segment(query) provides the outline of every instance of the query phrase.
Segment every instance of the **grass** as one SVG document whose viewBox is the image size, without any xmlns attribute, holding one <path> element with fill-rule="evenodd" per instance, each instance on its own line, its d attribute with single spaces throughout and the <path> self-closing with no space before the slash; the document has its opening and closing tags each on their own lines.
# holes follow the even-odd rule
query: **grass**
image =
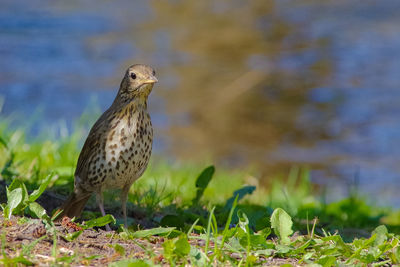
<svg viewBox="0 0 400 267">
<path fill-rule="evenodd" d="M 52 220 L 50 211 L 57 198 L 63 199 L 73 187 L 73 174 L 80 144 L 86 134 L 85 127 L 78 127 L 74 133 L 54 136 L 41 136 L 28 141 L 25 135 L 27 129 L 9 130 L 10 121 L 3 119 L 0 123 L 0 181 L 8 187 L 0 186 L 0 202 L 2 206 L 2 225 L 0 233 L 1 247 L 0 263 L 7 266 L 19 264 L 62 264 L 66 265 L 97 264 L 117 266 L 190 265 L 206 266 L 217 265 L 250 266 L 254 265 L 311 264 L 318 266 L 363 266 L 367 265 L 380 266 L 400 263 L 399 232 L 400 212 L 367 204 L 366 200 L 354 194 L 338 202 L 325 203 L 322 197 L 314 194 L 307 169 L 293 168 L 285 182 L 280 180 L 272 181 L 268 188 L 257 187 L 250 170 L 229 170 L 196 164 L 171 162 L 154 157 L 144 176 L 134 184 L 129 195 L 130 229 L 120 227 L 112 234 L 98 230 L 107 223 L 120 224 L 119 215 L 113 211 L 119 209 L 119 203 L 113 191 L 105 193 L 105 204 L 117 220 L 111 214 L 100 218 L 93 199 L 88 205 L 82 222 L 59 225 Z M 100 249 L 93 253 L 78 245 L 93 233 L 100 233 L 104 239 L 99 239 L 111 254 L 105 257 Z M 44 235 L 21 244 L 13 234 L 40 223 L 44 225 Z M 35 258 L 31 252 L 51 242 L 47 258 Z M 67 247 L 77 247 L 76 251 L 67 255 L 63 252 Z M 76 231 L 70 232 L 72 226 Z"/>
</svg>

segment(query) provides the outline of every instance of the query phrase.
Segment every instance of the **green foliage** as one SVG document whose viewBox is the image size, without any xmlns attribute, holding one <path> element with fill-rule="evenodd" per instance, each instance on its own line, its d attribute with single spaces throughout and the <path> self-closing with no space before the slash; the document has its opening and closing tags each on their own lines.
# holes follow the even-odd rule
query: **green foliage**
<svg viewBox="0 0 400 267">
<path fill-rule="evenodd" d="M 291 218 L 283 209 L 279 208 L 278 208 L 276 209 L 275 209 L 271 217 L 271 227 L 274 231 L 275 234 L 279 237 L 282 242 L 282 244 L 288 245 L 290 242 L 289 236 L 293 233 L 292 228 L 293 223 Z"/>
<path fill-rule="evenodd" d="M 5 266 L 19 266 L 17 265 L 33 266 L 34 264 L 34 263 L 26 259 L 27 258 L 21 255 L 13 258 L 8 258 L 7 255 L 3 255 L 3 257 L 4 258 L 0 259 L 0 263 L 2 263 L 4 267 Z"/>
<path fill-rule="evenodd" d="M 212 175 L 213 177 L 215 171 L 215 167 L 214 166 L 210 166 L 206 168 L 205 168 L 196 180 L 195 187 L 196 185 L 196 196 L 193 201 L 194 204 L 197 204 L 199 201 L 212 178 Z"/>
<path fill-rule="evenodd" d="M 146 230 L 142 230 L 133 232 L 126 229 L 124 229 L 123 236 L 133 239 L 138 238 L 144 238 L 157 235 L 167 235 L 171 233 L 175 228 L 173 227 L 168 228 L 158 227 L 160 228 L 155 228 Z"/>
<path fill-rule="evenodd" d="M 85 222 L 84 229 L 86 229 L 96 227 L 101 227 L 111 223 L 115 225 L 116 221 L 114 217 L 111 215 L 109 214 L 105 215 L 105 216 L 93 219 Z"/>
<path fill-rule="evenodd" d="M 82 230 L 74 232 L 71 233 L 68 233 L 62 237 L 65 239 L 65 240 L 70 242 L 77 239 L 82 233 Z"/>
<path fill-rule="evenodd" d="M 247 195 L 250 195 L 255 191 L 256 187 L 254 186 L 245 186 L 235 191 L 234 192 L 232 197 L 228 199 L 225 205 L 225 209 L 229 210 L 233 206 L 234 200 L 239 201 Z"/>
<path fill-rule="evenodd" d="M 166 240 L 163 244 L 164 253 L 163 254 L 165 258 L 169 261 L 172 266 L 175 262 L 185 258 L 190 252 L 190 244 L 189 246 L 187 235 L 183 234 L 177 238 Z"/>
<path fill-rule="evenodd" d="M 400 213 L 369 205 L 365 199 L 354 196 L 332 203 L 326 203 L 314 194 L 307 169 L 293 168 L 286 182 L 277 179 L 271 182 L 267 190 L 246 184 L 245 171 L 228 171 L 209 166 L 203 170 L 197 165 L 188 164 L 184 166 L 177 164 L 155 159 L 140 180 L 135 183 L 135 190 L 129 194 L 129 202 L 145 212 L 146 218 L 151 218 L 151 223 L 162 227 L 135 231 L 120 228 L 119 238 L 131 240 L 149 240 L 155 236 L 163 238 L 162 253 L 168 265 L 261 265 L 268 258 L 291 258 L 302 264 L 313 264 L 317 266 L 351 266 L 400 264 L 400 250 L 398 229 Z M 53 222 L 36 201 L 44 193 L 46 188 L 60 193 L 72 189 L 74 165 L 79 152 L 78 145 L 85 131 L 80 129 L 72 135 L 52 140 L 26 141 L 22 129 L 10 133 L 0 121 L 0 161 L 1 179 L 8 184 L 4 191 L 7 199 L 0 199 L 4 217 L 9 218 L 13 215 L 32 215 L 42 219 L 53 238 L 52 256 L 57 258 L 57 234 Z M 4 265 L 33 264 L 28 256 L 35 242 L 23 247 L 23 253 L 13 258 L 7 257 L 5 250 L 5 235 L 2 236 L 2 256 L 0 263 Z M 116 222 L 113 216 L 107 215 L 84 222 L 81 226 L 86 230 Z M 154 262 L 132 259 L 125 259 L 111 264 L 111 266 L 152 266 Z M 61 236 L 68 241 L 74 243 L 83 231 L 79 231 Z M 129 253 L 120 245 L 113 245 L 117 254 L 125 257 Z M 113 203 L 115 196 L 111 193 L 105 193 L 106 203 Z M 355 228 L 367 234 L 347 233 Z M 310 232 L 310 218 L 316 218 Z M 58 264 L 72 260 L 58 258 Z M 154 256 L 150 250 L 147 255 L 149 259 Z"/>
<path fill-rule="evenodd" d="M 49 175 L 36 191 L 34 191 L 29 195 L 26 187 L 24 183 L 18 179 L 14 179 L 10 186 L 6 187 L 7 203 L 6 205 L 1 205 L 3 212 L 3 216 L 8 219 L 10 219 L 12 214 L 22 215 L 27 207 L 31 214 L 38 218 L 42 218 L 46 213 L 45 209 L 37 203 L 35 201 L 44 191 L 48 185 L 52 177 L 53 176 Z"/>
<path fill-rule="evenodd" d="M 19 206 L 22 201 L 23 197 L 23 191 L 21 188 L 17 188 L 11 191 L 7 188 L 6 187 L 7 193 L 7 195 L 8 203 L 3 210 L 4 214 L 4 216 L 8 219 L 10 219 L 12 214 L 17 207 Z"/>
</svg>

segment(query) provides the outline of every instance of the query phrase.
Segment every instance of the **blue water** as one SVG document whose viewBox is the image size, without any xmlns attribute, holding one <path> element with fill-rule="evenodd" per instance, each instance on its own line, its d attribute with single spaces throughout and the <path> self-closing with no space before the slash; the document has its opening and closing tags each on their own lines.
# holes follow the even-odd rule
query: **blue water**
<svg viewBox="0 0 400 267">
<path fill-rule="evenodd" d="M 330 190 L 329 198 L 336 199 L 347 195 L 350 187 L 355 186 L 365 195 L 380 204 L 400 207 L 400 197 L 397 192 L 400 185 L 400 15 L 400 1 L 363 1 L 362 5 L 352 1 L 275 1 L 269 16 L 260 16 L 256 29 L 262 28 L 267 35 L 278 18 L 293 32 L 282 40 L 275 59 L 270 53 L 262 54 L 249 51 L 247 64 L 254 68 L 279 70 L 285 73 L 297 73 L 309 87 L 297 93 L 304 99 L 296 113 L 296 118 L 273 146 L 263 149 L 252 156 L 271 165 L 308 165 L 312 167 L 312 180 Z M 40 118 L 33 132 L 38 132 L 49 125 L 65 121 L 69 128 L 94 101 L 103 111 L 112 102 L 125 68 L 132 63 L 145 62 L 157 69 L 160 82 L 151 96 L 150 109 L 156 129 L 156 152 L 162 154 L 172 153 L 171 145 L 177 137 L 169 133 L 173 121 L 190 126 L 192 118 L 187 111 L 191 109 L 191 101 L 199 96 L 189 94 L 184 102 L 175 96 L 174 89 L 184 81 L 185 67 L 204 63 L 199 55 L 194 55 L 188 50 L 177 48 L 176 40 L 185 30 L 194 32 L 193 23 L 176 22 L 174 14 L 166 14 L 167 19 L 160 18 L 160 12 L 175 12 L 176 8 L 163 8 L 160 3 L 122 0 L 117 2 L 101 1 L 22 1 L 2 0 L 0 12 L 0 95 L 4 100 L 0 115 L 18 114 L 25 119 L 39 112 Z M 326 59 L 329 65 L 327 75 L 320 77 L 304 69 L 320 59 Z M 272 99 L 285 110 L 292 99 L 278 97 L 276 91 L 265 89 L 265 99 Z M 229 3 L 211 6 L 210 13 L 222 14 L 229 11 Z M 234 145 L 240 148 L 231 154 L 240 155 L 242 147 L 248 146 L 249 140 L 234 140 Z M 294 49 L 290 46 L 304 38 L 304 48 Z M 212 154 L 215 148 L 205 142 L 204 149 Z M 240 1 L 233 1 L 232 5 L 241 5 Z M 172 113 L 171 106 L 179 108 Z M 189 21 L 192 16 L 182 17 Z M 301 131 L 301 137 L 294 134 Z M 220 66 L 230 66 L 229 62 Z M 194 5 L 194 9 L 203 7 Z"/>
</svg>

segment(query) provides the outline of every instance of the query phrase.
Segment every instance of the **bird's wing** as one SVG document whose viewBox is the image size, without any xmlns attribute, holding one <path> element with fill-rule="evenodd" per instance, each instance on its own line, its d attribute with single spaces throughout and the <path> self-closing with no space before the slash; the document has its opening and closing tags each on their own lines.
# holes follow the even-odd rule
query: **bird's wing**
<svg viewBox="0 0 400 267">
<path fill-rule="evenodd" d="M 104 141 L 104 136 L 108 131 L 109 123 L 108 118 L 111 112 L 108 108 L 96 122 L 91 129 L 85 142 L 82 149 L 78 159 L 77 166 L 75 172 L 75 177 L 79 176 L 82 181 L 85 181 L 87 176 L 90 160 L 94 160 L 93 159 L 96 153 L 98 153 L 100 147 Z"/>
</svg>

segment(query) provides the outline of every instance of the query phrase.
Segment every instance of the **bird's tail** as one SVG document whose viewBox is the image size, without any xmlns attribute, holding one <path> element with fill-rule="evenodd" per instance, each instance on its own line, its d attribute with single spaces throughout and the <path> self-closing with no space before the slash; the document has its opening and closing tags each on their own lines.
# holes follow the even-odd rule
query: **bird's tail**
<svg viewBox="0 0 400 267">
<path fill-rule="evenodd" d="M 57 216 L 58 219 L 62 219 L 63 217 L 67 216 L 71 218 L 75 217 L 78 218 L 81 214 L 84 208 L 86 203 L 90 197 L 92 193 L 82 193 L 78 194 L 74 192 L 72 192 L 72 193 L 69 197 L 61 207 L 55 214 L 59 213 L 61 210 L 61 214 Z"/>
</svg>

